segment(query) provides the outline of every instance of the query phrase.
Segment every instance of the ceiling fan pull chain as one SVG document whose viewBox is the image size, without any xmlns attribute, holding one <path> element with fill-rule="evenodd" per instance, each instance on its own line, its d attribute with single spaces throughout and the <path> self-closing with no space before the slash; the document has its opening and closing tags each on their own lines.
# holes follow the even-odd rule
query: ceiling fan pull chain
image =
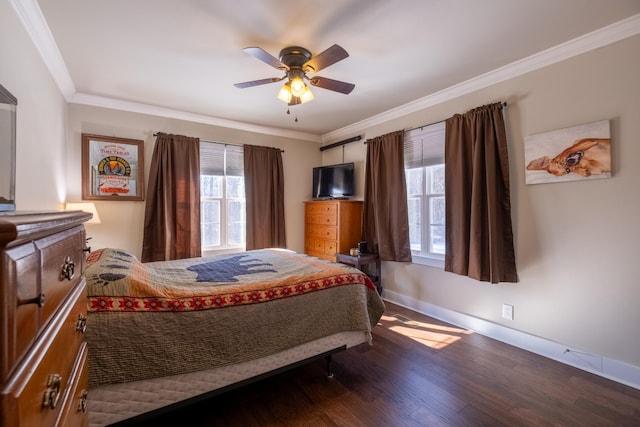
<svg viewBox="0 0 640 427">
<path fill-rule="evenodd" d="M 298 120 L 297 113 L 296 111 L 294 122 L 296 122 L 297 124 Z M 289 115 L 291 114 L 290 109 L 291 108 L 287 108 L 286 114 Z"/>
</svg>

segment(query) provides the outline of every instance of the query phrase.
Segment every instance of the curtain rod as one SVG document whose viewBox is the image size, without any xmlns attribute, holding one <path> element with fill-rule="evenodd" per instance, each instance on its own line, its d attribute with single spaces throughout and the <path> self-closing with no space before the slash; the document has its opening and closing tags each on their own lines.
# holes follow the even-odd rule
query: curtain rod
<svg viewBox="0 0 640 427">
<path fill-rule="evenodd" d="M 362 137 L 360 135 L 334 143 L 324 146 L 320 147 L 320 151 L 324 151 L 335 147 L 344 145 L 353 142 L 361 140 Z"/>
<path fill-rule="evenodd" d="M 442 123 L 446 121 L 446 119 L 438 121 L 432 123 L 419 126 L 409 129 L 405 130 L 405 132 L 406 132 L 414 130 L 419 129 L 437 124 Z M 507 106 L 507 102 L 501 102 L 502 107 L 504 108 Z"/>
<path fill-rule="evenodd" d="M 223 145 L 228 146 L 233 146 L 242 147 L 246 144 L 242 144 L 226 143 L 213 141 L 205 140 L 201 139 L 200 141 L 210 143 Z M 154 137 L 158 137 L 156 136 L 159 134 L 155 133 L 153 135 Z M 283 153 L 286 151 L 281 149 L 279 150 Z M 277 149 L 274 147 L 269 147 L 267 148 L 272 148 Z"/>
</svg>

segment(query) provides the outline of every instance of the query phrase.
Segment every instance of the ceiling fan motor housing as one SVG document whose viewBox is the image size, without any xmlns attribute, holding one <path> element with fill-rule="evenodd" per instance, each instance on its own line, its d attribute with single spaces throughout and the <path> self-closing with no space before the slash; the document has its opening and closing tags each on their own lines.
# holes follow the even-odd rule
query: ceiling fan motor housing
<svg viewBox="0 0 640 427">
<path fill-rule="evenodd" d="M 280 61 L 287 66 L 292 69 L 298 69 L 302 70 L 302 66 L 311 59 L 312 55 L 307 49 L 297 46 L 292 46 L 281 49 L 279 57 Z M 313 70 L 309 70 L 310 72 Z"/>
</svg>

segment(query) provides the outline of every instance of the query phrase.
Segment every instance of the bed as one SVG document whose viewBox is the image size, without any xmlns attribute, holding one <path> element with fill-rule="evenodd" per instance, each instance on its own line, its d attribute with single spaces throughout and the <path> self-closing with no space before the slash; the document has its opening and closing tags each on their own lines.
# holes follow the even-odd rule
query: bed
<svg viewBox="0 0 640 427">
<path fill-rule="evenodd" d="M 154 413 L 232 388 L 292 366 L 364 343 L 371 343 L 371 331 L 384 312 L 384 305 L 372 282 L 365 274 L 354 268 L 285 250 L 267 249 L 210 257 L 147 263 L 142 263 L 130 253 L 116 249 L 100 249 L 88 255 L 86 272 L 88 304 L 86 337 L 89 349 L 89 389 L 87 405 L 91 427 L 115 424 L 124 425 Z"/>
</svg>

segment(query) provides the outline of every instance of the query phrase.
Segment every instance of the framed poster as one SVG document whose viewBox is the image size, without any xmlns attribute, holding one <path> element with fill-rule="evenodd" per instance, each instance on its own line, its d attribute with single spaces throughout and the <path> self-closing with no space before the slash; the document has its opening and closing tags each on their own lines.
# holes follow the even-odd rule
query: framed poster
<svg viewBox="0 0 640 427">
<path fill-rule="evenodd" d="M 139 140 L 95 135 L 82 133 L 82 185 L 83 199 L 90 200 L 108 200 L 113 201 L 118 200 L 139 201 L 144 200 L 144 140 Z"/>
<path fill-rule="evenodd" d="M 547 183 L 607 178 L 611 178 L 611 149 L 610 126 L 609 120 L 599 121 L 552 131 L 532 135 L 525 137 L 525 144 L 526 184 Z"/>
</svg>

